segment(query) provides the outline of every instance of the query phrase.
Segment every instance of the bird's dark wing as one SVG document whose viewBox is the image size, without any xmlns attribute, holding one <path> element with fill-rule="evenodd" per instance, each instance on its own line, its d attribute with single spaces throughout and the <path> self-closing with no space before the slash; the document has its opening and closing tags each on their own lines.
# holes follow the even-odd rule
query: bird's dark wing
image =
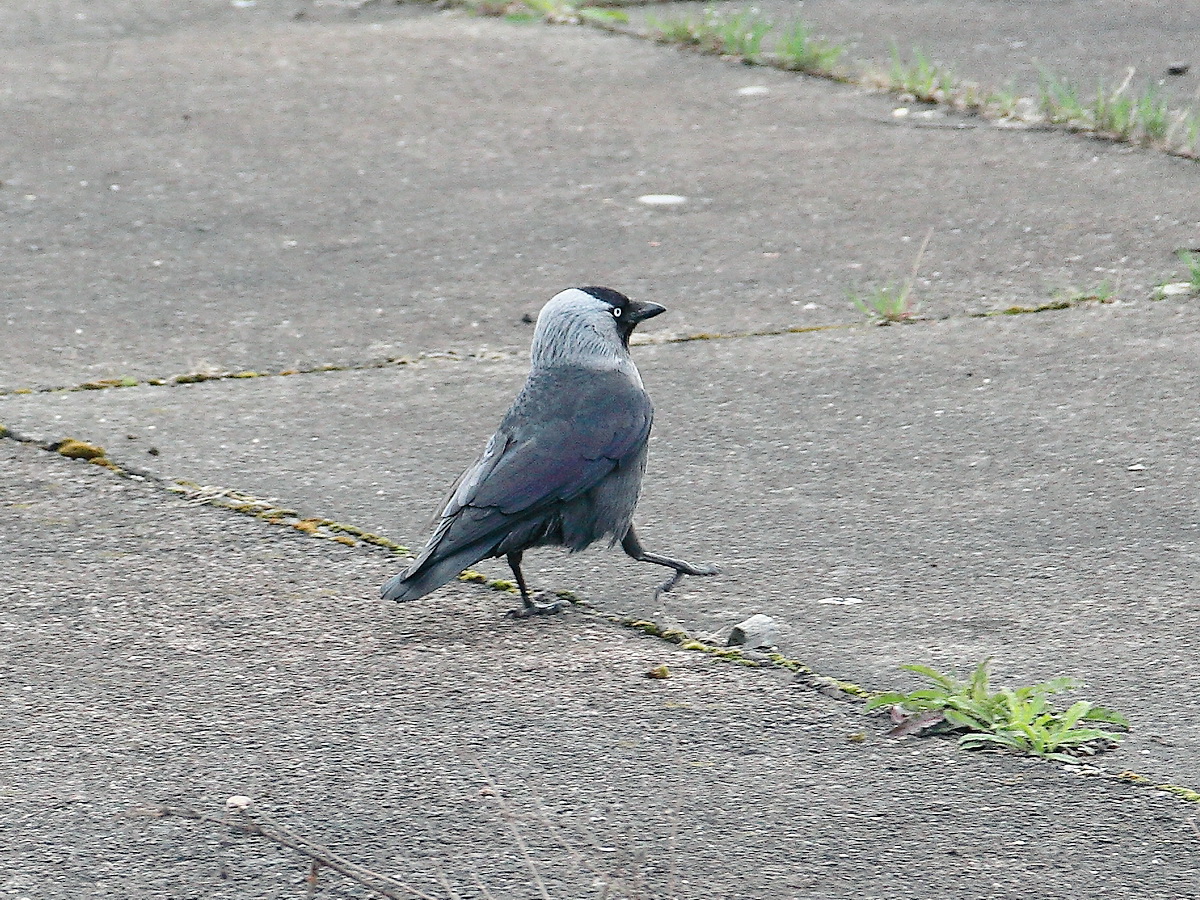
<svg viewBox="0 0 1200 900">
<path fill-rule="evenodd" d="M 442 558 L 496 534 L 498 541 L 515 522 L 574 498 L 596 486 L 618 464 L 641 453 L 650 432 L 653 409 L 641 385 L 620 372 L 559 369 L 533 375 L 505 417 L 480 459 L 463 475 L 444 508 L 426 554 Z"/>
</svg>

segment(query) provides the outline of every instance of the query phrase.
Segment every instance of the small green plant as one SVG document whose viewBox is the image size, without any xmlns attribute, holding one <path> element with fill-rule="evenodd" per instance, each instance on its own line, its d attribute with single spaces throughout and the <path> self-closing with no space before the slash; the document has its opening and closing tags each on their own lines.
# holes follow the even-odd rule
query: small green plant
<svg viewBox="0 0 1200 900">
<path fill-rule="evenodd" d="M 956 79 L 949 69 L 935 64 L 918 48 L 914 48 L 913 53 L 914 60 L 911 64 L 903 62 L 898 47 L 893 41 L 892 45 L 890 79 L 889 86 L 891 90 L 908 93 L 919 100 L 932 103 L 949 101 L 954 91 Z"/>
<path fill-rule="evenodd" d="M 910 284 L 899 285 L 890 283 L 873 289 L 865 294 L 851 293 L 850 298 L 854 305 L 869 318 L 887 324 L 896 324 L 912 319 L 918 314 L 919 306 L 910 302 Z"/>
<path fill-rule="evenodd" d="M 774 50 L 778 66 L 786 70 L 822 74 L 830 74 L 846 51 L 844 47 L 813 36 L 810 26 L 798 19 L 780 32 L 777 38 Z"/>
<path fill-rule="evenodd" d="M 1042 69 L 1039 90 L 1039 105 L 1047 120 L 1056 124 L 1079 126 L 1091 126 L 1092 119 L 1084 105 L 1077 86 Z"/>
<path fill-rule="evenodd" d="M 1096 100 L 1092 109 L 1092 119 L 1094 126 L 1098 131 L 1105 132 L 1125 138 L 1132 134 L 1136 123 L 1136 105 L 1134 99 L 1124 93 L 1126 85 L 1123 85 L 1110 95 L 1102 81 L 1098 83 Z"/>
<path fill-rule="evenodd" d="M 932 227 L 927 233 L 921 245 L 908 278 L 903 284 L 889 283 L 881 287 L 876 288 L 864 295 L 851 292 L 848 297 L 856 307 L 871 319 L 883 324 L 896 324 L 916 318 L 920 306 L 912 301 L 912 290 L 922 258 L 933 232 Z"/>
<path fill-rule="evenodd" d="M 1121 714 L 1086 701 L 1078 701 L 1063 711 L 1052 707 L 1050 696 L 1079 687 L 1075 680 L 1064 676 L 1026 687 L 992 691 L 989 681 L 989 658 L 982 661 L 965 682 L 923 665 L 912 664 L 901 667 L 927 678 L 933 686 L 908 693 L 890 692 L 874 695 L 865 705 L 866 712 L 888 707 L 898 724 L 891 733 L 894 737 L 920 733 L 946 733 L 967 732 L 959 737 L 959 746 L 968 749 L 995 747 L 1064 762 L 1074 762 L 1082 755 L 1091 755 L 1121 738 L 1118 733 L 1094 726 L 1101 724 L 1127 730 L 1130 724 Z"/>
<path fill-rule="evenodd" d="M 748 63 L 761 62 L 763 40 L 773 29 L 773 24 L 752 11 L 740 11 L 726 15 L 710 5 L 700 19 L 688 18 L 659 19 L 652 17 L 646 20 L 658 41 L 696 47 L 705 52 L 736 56 Z"/>
<path fill-rule="evenodd" d="M 1188 280 L 1190 284 L 1191 292 L 1195 294 L 1200 294 L 1200 255 L 1188 249 L 1181 248 L 1175 253 L 1188 269 Z"/>
<path fill-rule="evenodd" d="M 695 46 L 700 44 L 703 38 L 704 30 L 704 23 L 689 17 L 674 17 L 665 19 L 652 16 L 648 16 L 646 21 L 656 40 L 661 43 Z"/>
<path fill-rule="evenodd" d="M 552 24 L 578 24 L 583 21 L 606 23 L 628 22 L 628 15 L 621 10 L 589 6 L 585 3 L 578 5 L 567 0 L 468 0 L 469 5 L 478 15 L 501 16 L 512 22 L 544 22 Z"/>
<path fill-rule="evenodd" d="M 1072 305 L 1089 302 L 1106 303 L 1111 303 L 1115 297 L 1116 289 L 1111 281 L 1106 279 L 1089 289 L 1083 289 L 1072 287 L 1064 288 L 1057 290 L 1052 294 L 1054 298 Z"/>
<path fill-rule="evenodd" d="M 714 51 L 738 57 L 749 64 L 760 60 L 763 39 L 773 30 L 774 25 L 753 11 L 740 11 L 725 18 L 713 12 L 714 28 L 718 45 L 713 47 Z"/>
<path fill-rule="evenodd" d="M 993 110 L 999 118 L 1011 118 L 1017 116 L 1020 109 L 1019 104 L 1021 98 L 1011 81 L 1002 87 L 991 91 L 983 102 L 983 106 L 987 109 Z"/>
<path fill-rule="evenodd" d="M 1167 102 L 1161 98 L 1158 87 L 1152 84 L 1134 101 L 1134 114 L 1135 122 L 1140 128 L 1142 140 L 1149 143 L 1159 143 L 1165 139 L 1171 127 L 1171 115 Z"/>
</svg>

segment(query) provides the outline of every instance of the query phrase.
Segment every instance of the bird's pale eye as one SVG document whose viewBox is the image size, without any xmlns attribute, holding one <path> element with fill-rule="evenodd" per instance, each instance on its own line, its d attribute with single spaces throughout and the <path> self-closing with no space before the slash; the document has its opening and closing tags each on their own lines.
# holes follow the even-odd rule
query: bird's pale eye
<svg viewBox="0 0 1200 900">
<path fill-rule="evenodd" d="M 623 310 L 619 307 L 614 307 L 612 310 L 612 314 L 614 318 L 621 318 Z"/>
</svg>

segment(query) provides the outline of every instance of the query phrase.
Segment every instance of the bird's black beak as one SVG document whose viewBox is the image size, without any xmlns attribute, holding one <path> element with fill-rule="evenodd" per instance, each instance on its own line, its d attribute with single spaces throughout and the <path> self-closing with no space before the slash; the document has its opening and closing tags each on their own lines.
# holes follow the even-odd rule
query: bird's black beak
<svg viewBox="0 0 1200 900">
<path fill-rule="evenodd" d="M 630 300 L 626 306 L 627 314 L 627 320 L 635 324 L 654 317 L 666 311 L 666 308 L 658 304 L 650 302 Z"/>
</svg>

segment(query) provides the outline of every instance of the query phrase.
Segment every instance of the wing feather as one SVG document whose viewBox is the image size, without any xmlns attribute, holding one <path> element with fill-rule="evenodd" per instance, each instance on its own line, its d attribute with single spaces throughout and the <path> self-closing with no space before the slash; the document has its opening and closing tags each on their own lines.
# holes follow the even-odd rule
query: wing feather
<svg viewBox="0 0 1200 900">
<path fill-rule="evenodd" d="M 480 558 L 491 555 L 517 523 L 546 514 L 597 486 L 619 463 L 638 455 L 647 443 L 654 411 L 643 388 L 623 373 L 580 370 L 557 370 L 532 376 L 478 460 L 463 473 L 444 506 L 429 544 L 410 572 L 428 561 L 449 557 L 471 545 L 480 544 Z"/>
</svg>

